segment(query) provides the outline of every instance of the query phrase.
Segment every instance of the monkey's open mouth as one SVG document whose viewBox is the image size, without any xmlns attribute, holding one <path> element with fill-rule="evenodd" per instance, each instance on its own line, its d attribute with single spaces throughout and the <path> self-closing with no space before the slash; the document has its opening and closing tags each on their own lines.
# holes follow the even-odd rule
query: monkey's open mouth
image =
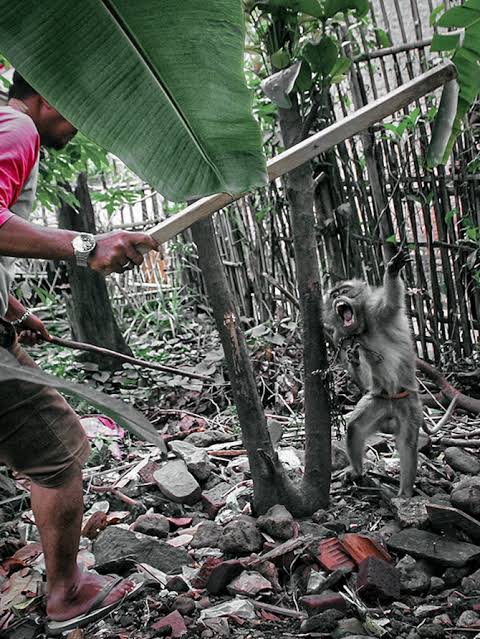
<svg viewBox="0 0 480 639">
<path fill-rule="evenodd" d="M 340 302 L 336 307 L 336 311 L 341 318 L 343 322 L 344 327 L 350 327 L 354 322 L 354 315 L 353 308 L 348 304 L 344 302 Z"/>
</svg>

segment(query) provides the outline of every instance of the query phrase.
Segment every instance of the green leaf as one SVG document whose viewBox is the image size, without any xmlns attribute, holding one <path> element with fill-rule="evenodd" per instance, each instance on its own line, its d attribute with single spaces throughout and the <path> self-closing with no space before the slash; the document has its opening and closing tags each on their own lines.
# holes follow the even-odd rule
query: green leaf
<svg viewBox="0 0 480 639">
<path fill-rule="evenodd" d="M 391 40 L 389 34 L 384 30 L 380 28 L 375 28 L 375 32 L 377 35 L 378 41 L 381 48 L 387 48 L 391 46 L 392 46 Z"/>
<path fill-rule="evenodd" d="M 457 47 L 460 38 L 459 34 L 451 35 L 434 34 L 432 41 L 431 47 L 431 51 L 436 52 L 449 51 L 453 50 Z"/>
<path fill-rule="evenodd" d="M 271 61 L 275 68 L 280 70 L 285 68 L 289 66 L 290 62 L 290 56 L 288 52 L 282 49 L 281 49 L 271 55 Z"/>
<path fill-rule="evenodd" d="M 385 241 L 394 245 L 398 244 L 397 243 L 397 240 L 395 234 L 393 234 L 388 237 L 387 237 Z"/>
<path fill-rule="evenodd" d="M 19 365 L 18 360 L 6 349 L 0 347 L 0 383 L 11 380 L 21 380 L 41 386 L 48 386 L 73 395 L 88 402 L 104 412 L 137 437 L 159 447 L 160 451 L 165 455 L 167 451 L 164 443 L 151 423 L 140 413 L 132 407 L 119 399 L 113 398 L 94 389 L 85 384 L 81 384 L 58 378 L 39 369 Z"/>
<path fill-rule="evenodd" d="M 454 7 L 445 12 L 437 22 L 437 26 L 448 28 L 464 28 L 469 26 L 479 19 L 480 19 L 480 10 L 469 8 L 466 5 Z"/>
<path fill-rule="evenodd" d="M 298 75 L 296 79 L 295 87 L 297 91 L 302 92 L 309 91 L 312 85 L 312 73 L 309 64 L 302 60 L 300 68 Z"/>
<path fill-rule="evenodd" d="M 344 57 L 339 57 L 336 62 L 330 73 L 331 77 L 340 76 L 344 76 L 350 69 L 352 65 L 352 59 Z"/>
<path fill-rule="evenodd" d="M 310 65 L 314 73 L 319 73 L 325 77 L 331 72 L 338 58 L 339 48 L 335 39 L 329 36 L 323 36 L 319 43 L 315 45 L 309 42 L 305 46 L 303 50 L 303 56 Z"/>
<path fill-rule="evenodd" d="M 18 1 L 0 0 L 0 50 L 39 92 L 86 135 L 121 158 L 130 168 L 170 200 L 178 201 L 218 192 L 240 193 L 265 184 L 267 180 L 260 131 L 251 114 L 251 96 L 246 86 L 243 69 L 244 37 L 244 16 L 240 0 L 217 0 L 213 2 L 166 0 L 155 2 L 148 0 L 81 0 Z"/>
<path fill-rule="evenodd" d="M 324 18 L 332 18 L 339 12 L 347 13 L 349 11 L 355 11 L 357 18 L 365 17 L 369 10 L 369 4 L 368 0 L 326 0 L 324 11 Z"/>
<path fill-rule="evenodd" d="M 446 4 L 442 3 L 433 10 L 430 16 L 429 23 L 431 27 L 435 26 L 438 20 L 439 14 L 443 12 L 445 9 L 445 5 Z"/>
</svg>

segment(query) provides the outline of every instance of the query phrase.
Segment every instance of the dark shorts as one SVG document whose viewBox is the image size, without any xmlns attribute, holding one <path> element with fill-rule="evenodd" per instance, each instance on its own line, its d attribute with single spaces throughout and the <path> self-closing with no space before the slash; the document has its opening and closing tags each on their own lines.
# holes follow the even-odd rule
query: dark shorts
<svg viewBox="0 0 480 639">
<path fill-rule="evenodd" d="M 26 475 L 35 483 L 48 488 L 56 488 L 68 482 L 78 471 L 89 456 L 90 448 L 88 441 L 77 415 L 58 392 L 53 389 L 18 380 L 14 380 L 0 383 L 0 462 Z M 9 350 L 17 359 L 20 365 L 35 367 L 37 366 L 16 341 Z"/>
</svg>

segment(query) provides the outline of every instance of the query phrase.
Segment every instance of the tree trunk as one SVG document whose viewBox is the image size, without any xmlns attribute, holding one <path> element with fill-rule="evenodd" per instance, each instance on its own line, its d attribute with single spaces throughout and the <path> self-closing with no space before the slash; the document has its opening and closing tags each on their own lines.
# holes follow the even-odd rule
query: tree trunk
<svg viewBox="0 0 480 639">
<path fill-rule="evenodd" d="M 109 298 L 104 277 L 100 274 L 88 268 L 79 267 L 72 261 L 67 261 L 67 270 L 71 293 L 67 301 L 67 309 L 73 340 L 90 343 L 129 355 L 133 354 L 125 341 L 115 319 Z M 71 206 L 64 202 L 59 211 L 59 227 L 80 232 L 96 233 L 94 212 L 90 197 L 86 175 L 82 172 L 78 177 L 75 194 L 80 204 L 80 210 L 78 214 Z M 102 368 L 114 370 L 122 366 L 116 358 L 90 353 L 84 357 L 96 363 Z"/>
<path fill-rule="evenodd" d="M 195 223 L 192 227 L 193 238 L 197 246 L 200 266 L 205 280 L 208 295 L 223 348 L 242 433 L 243 443 L 247 450 L 254 487 L 253 508 L 256 514 L 261 514 L 276 504 L 283 504 L 295 516 L 302 516 L 313 513 L 319 506 L 312 508 L 310 503 L 288 477 L 273 448 L 267 428 L 264 412 L 256 387 L 254 375 L 245 340 L 220 258 L 218 250 L 212 220 L 209 218 Z"/>
<path fill-rule="evenodd" d="M 327 382 L 323 374 L 328 367 L 327 350 L 323 331 L 322 310 L 322 299 L 316 239 L 314 230 L 315 222 L 313 210 L 314 187 L 311 167 L 308 163 L 289 173 L 287 177 L 287 193 L 291 211 L 291 220 L 301 313 L 303 321 L 304 369 L 304 395 L 306 444 L 305 471 L 302 492 L 305 503 L 311 504 L 311 512 L 328 504 L 331 474 L 331 432 Z M 292 100 L 293 104 L 291 109 L 279 109 L 280 126 L 285 147 L 289 148 L 301 140 L 303 124 L 296 101 Z"/>
</svg>

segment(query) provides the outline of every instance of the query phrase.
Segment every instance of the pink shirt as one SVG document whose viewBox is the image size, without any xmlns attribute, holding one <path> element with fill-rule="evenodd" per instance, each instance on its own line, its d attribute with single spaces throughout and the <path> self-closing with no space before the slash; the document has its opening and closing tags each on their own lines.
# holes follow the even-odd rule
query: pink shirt
<svg viewBox="0 0 480 639">
<path fill-rule="evenodd" d="M 13 214 L 9 209 L 15 203 L 37 160 L 40 142 L 38 132 L 32 119 L 27 115 L 11 107 L 2 107 L 0 111 L 0 228 Z"/>
</svg>

